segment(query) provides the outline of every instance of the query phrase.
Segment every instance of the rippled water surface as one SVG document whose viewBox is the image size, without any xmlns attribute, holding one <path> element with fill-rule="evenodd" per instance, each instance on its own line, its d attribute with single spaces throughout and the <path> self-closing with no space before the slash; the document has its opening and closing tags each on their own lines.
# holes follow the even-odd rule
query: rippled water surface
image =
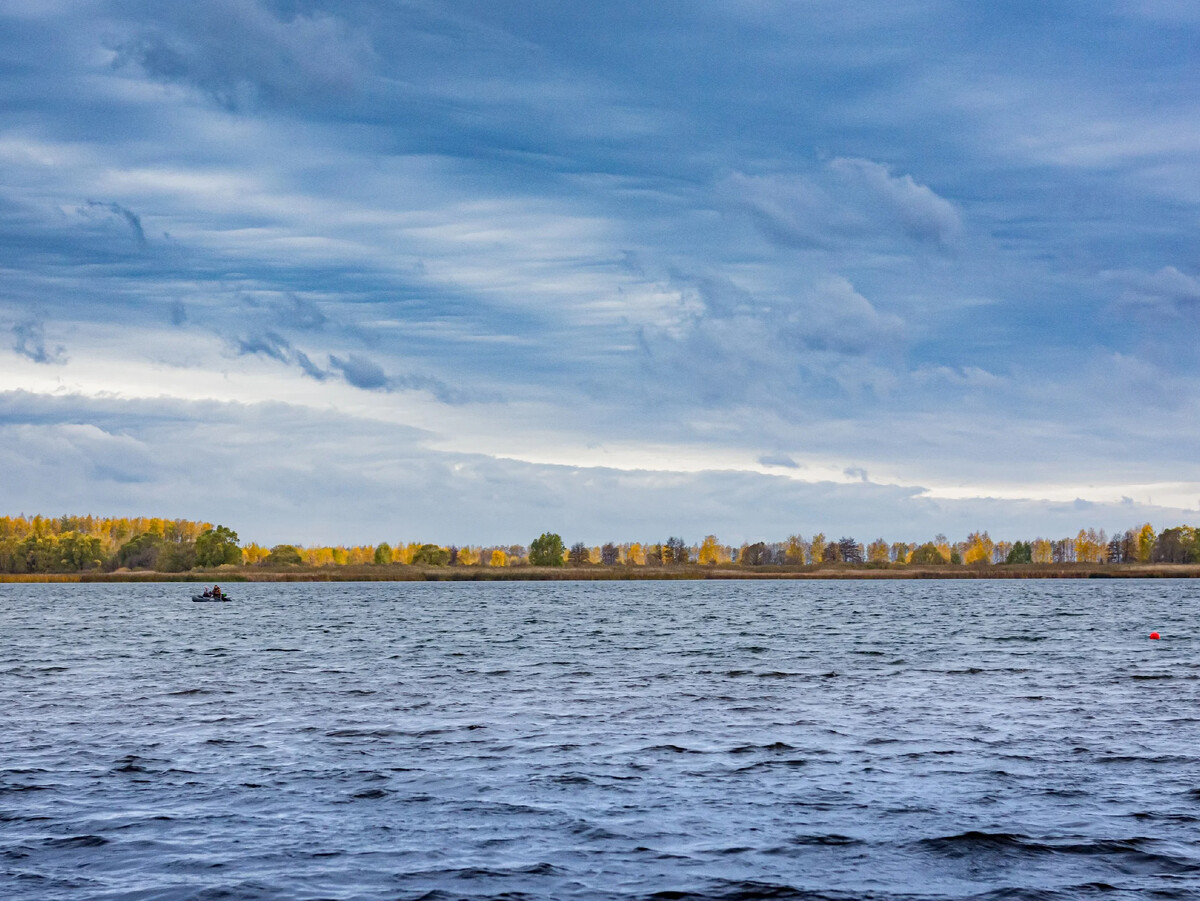
<svg viewBox="0 0 1200 901">
<path fill-rule="evenodd" d="M 17 899 L 392 898 L 1200 898 L 1200 643 L 1195 634 L 1200 585 L 1194 582 L 970 582 L 853 583 L 406 584 L 238 585 L 234 604 L 194 604 L 182 585 L 0 585 L 0 897 Z"/>
</svg>

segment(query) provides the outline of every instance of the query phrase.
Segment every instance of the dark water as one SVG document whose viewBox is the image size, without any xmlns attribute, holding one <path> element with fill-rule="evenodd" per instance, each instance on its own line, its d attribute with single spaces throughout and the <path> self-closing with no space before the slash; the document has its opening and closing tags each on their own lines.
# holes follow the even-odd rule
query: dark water
<svg viewBox="0 0 1200 901">
<path fill-rule="evenodd" d="M 0 897 L 8 899 L 423 898 L 1200 898 L 1200 652 L 1197 581 L 962 583 L 414 584 L 238 586 L 232 605 L 193 605 L 188 586 L 0 586 Z"/>
</svg>

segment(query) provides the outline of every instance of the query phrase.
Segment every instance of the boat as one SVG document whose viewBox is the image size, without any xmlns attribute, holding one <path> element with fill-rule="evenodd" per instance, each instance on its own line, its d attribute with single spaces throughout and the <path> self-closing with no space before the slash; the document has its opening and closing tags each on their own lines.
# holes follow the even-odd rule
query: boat
<svg viewBox="0 0 1200 901">
<path fill-rule="evenodd" d="M 210 602 L 221 603 L 228 602 L 232 599 L 227 595 L 223 594 L 219 597 L 201 595 L 192 595 L 192 602 Z"/>
</svg>

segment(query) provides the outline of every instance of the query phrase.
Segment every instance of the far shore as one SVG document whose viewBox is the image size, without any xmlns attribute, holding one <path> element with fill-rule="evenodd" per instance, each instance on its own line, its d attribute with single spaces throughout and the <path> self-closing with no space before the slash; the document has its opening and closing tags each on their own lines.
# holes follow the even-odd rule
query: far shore
<svg viewBox="0 0 1200 901">
<path fill-rule="evenodd" d="M 264 568 L 260 566 L 231 566 L 177 573 L 146 571 L 93 571 L 73 573 L 0 574 L 0 583 L 190 582 L 199 584 L 259 582 L 459 581 L 629 581 L 680 580 L 886 580 L 925 579 L 1113 579 L 1200 578 L 1200 564 L 1083 564 L 951 565 L 933 566 L 850 564 L 745 567 L 736 565 L 688 565 L 682 566 L 574 566 L 554 567 L 520 566 L 508 567 L 385 565 Z"/>
</svg>

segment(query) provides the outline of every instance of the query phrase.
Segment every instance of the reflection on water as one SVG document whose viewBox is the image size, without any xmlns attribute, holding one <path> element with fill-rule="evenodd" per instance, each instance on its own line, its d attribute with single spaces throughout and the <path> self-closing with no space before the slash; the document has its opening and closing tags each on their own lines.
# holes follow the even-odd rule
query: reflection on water
<svg viewBox="0 0 1200 901">
<path fill-rule="evenodd" d="M 245 585 L 231 605 L 193 605 L 187 585 L 3 585 L 0 589 L 0 892 L 6 898 L 947 898 L 1200 897 L 1200 644 L 1191 632 L 1200 588 L 1195 582 L 973 582 Z"/>
</svg>

